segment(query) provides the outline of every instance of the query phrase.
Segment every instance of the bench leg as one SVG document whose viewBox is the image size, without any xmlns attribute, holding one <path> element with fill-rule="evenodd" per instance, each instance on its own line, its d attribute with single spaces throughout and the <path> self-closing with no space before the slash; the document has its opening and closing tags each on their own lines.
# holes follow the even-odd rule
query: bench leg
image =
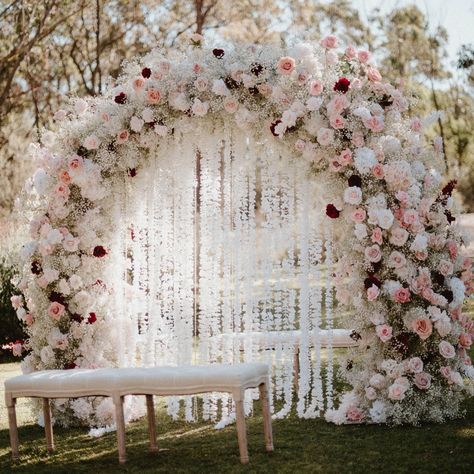
<svg viewBox="0 0 474 474">
<path fill-rule="evenodd" d="M 236 415 L 237 429 L 239 448 L 240 456 L 240 460 L 242 464 L 247 464 L 249 461 L 247 441 L 246 425 L 244 408 L 244 404 L 242 399 L 235 401 L 236 409 Z"/>
<path fill-rule="evenodd" d="M 263 420 L 264 430 L 264 436 L 266 448 L 267 451 L 270 452 L 274 450 L 273 446 L 272 425 L 270 409 L 269 396 L 267 385 L 267 383 L 259 384 L 260 399 L 262 403 Z"/>
<path fill-rule="evenodd" d="M 16 405 L 16 399 L 12 399 L 11 404 L 12 405 L 8 405 L 8 411 L 9 431 L 11 447 L 12 455 L 12 460 L 17 460 L 19 457 L 19 449 L 18 434 L 16 414 L 15 403 Z"/>
<path fill-rule="evenodd" d="M 52 428 L 50 403 L 48 398 L 43 398 L 43 406 L 44 426 L 46 439 L 47 449 L 50 453 L 54 451 L 53 426 Z"/>
<path fill-rule="evenodd" d="M 147 412 L 148 424 L 148 429 L 150 446 L 149 448 L 151 452 L 157 452 L 158 448 L 156 438 L 156 425 L 154 405 L 153 399 L 153 395 L 146 395 Z"/>
<path fill-rule="evenodd" d="M 124 397 L 122 396 L 114 399 L 115 409 L 115 417 L 117 432 L 117 438 L 119 459 L 119 463 L 122 464 L 126 462 L 125 436 L 125 424 L 123 406 Z"/>
</svg>

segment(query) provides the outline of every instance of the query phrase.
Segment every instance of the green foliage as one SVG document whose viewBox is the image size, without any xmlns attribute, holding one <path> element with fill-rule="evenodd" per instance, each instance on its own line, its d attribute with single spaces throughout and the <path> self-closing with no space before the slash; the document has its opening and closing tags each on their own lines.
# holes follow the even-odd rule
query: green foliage
<svg viewBox="0 0 474 474">
<path fill-rule="evenodd" d="M 15 274 L 15 268 L 3 258 L 0 257 L 0 360 L 8 360 L 12 358 L 10 351 L 1 349 L 2 345 L 16 340 L 23 339 L 26 337 L 22 326 L 17 317 L 15 310 L 12 308 L 10 299 L 13 294 L 19 294 L 11 281 Z"/>
</svg>

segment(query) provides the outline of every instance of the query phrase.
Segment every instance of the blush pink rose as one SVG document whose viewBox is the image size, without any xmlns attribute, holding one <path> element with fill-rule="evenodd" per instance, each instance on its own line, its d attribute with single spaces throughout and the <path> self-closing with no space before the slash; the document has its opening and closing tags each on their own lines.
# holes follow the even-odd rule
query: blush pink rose
<svg viewBox="0 0 474 474">
<path fill-rule="evenodd" d="M 430 320 L 426 318 L 417 318 L 413 323 L 413 330 L 422 340 L 426 340 L 432 333 L 433 326 L 431 320 Z"/>
<path fill-rule="evenodd" d="M 378 179 L 382 179 L 384 176 L 384 169 L 382 164 L 380 163 L 376 163 L 372 168 L 372 175 Z"/>
<path fill-rule="evenodd" d="M 323 47 L 327 49 L 332 49 L 337 48 L 338 44 L 338 40 L 336 36 L 332 35 L 329 35 L 321 40 L 321 42 L 320 42 Z"/>
<path fill-rule="evenodd" d="M 371 116 L 371 117 L 367 119 L 363 119 L 364 126 L 373 132 L 378 133 L 382 131 L 383 131 L 384 127 L 385 127 L 384 122 L 382 117 L 376 116 Z"/>
<path fill-rule="evenodd" d="M 437 269 L 443 276 L 447 276 L 453 273 L 454 268 L 452 263 L 444 259 L 439 262 Z"/>
<path fill-rule="evenodd" d="M 55 194 L 59 197 L 67 200 L 68 199 L 70 194 L 70 190 L 68 186 L 63 183 L 61 183 L 57 185 L 55 189 Z"/>
<path fill-rule="evenodd" d="M 12 306 L 15 310 L 21 308 L 19 307 L 23 306 L 23 297 L 20 295 L 15 295 L 10 298 L 11 304 Z"/>
<path fill-rule="evenodd" d="M 65 308 L 63 305 L 57 302 L 52 302 L 49 307 L 48 310 L 48 315 L 52 318 L 56 320 L 59 320 L 62 315 L 64 314 Z"/>
<path fill-rule="evenodd" d="M 151 104 L 156 104 L 160 102 L 161 98 L 161 92 L 157 89 L 153 88 L 149 88 L 146 92 L 146 98 L 148 103 Z"/>
<path fill-rule="evenodd" d="M 198 91 L 202 92 L 207 90 L 209 85 L 208 80 L 205 78 L 203 77 L 199 77 L 194 81 L 194 85 Z"/>
<path fill-rule="evenodd" d="M 375 68 L 369 66 L 366 71 L 369 81 L 374 82 L 380 82 L 382 78 L 382 77 L 379 71 Z"/>
<path fill-rule="evenodd" d="M 447 359 L 454 358 L 455 354 L 455 350 L 454 346 L 447 341 L 444 340 L 439 343 L 439 352 L 443 357 Z"/>
<path fill-rule="evenodd" d="M 343 197 L 345 202 L 352 205 L 359 205 L 362 200 L 362 192 L 360 187 L 356 186 L 352 186 L 345 189 Z"/>
<path fill-rule="evenodd" d="M 379 245 L 375 244 L 365 249 L 365 256 L 368 261 L 372 263 L 376 263 L 380 261 L 382 257 L 381 249 L 380 249 Z"/>
<path fill-rule="evenodd" d="M 353 422 L 359 422 L 363 419 L 364 415 L 362 411 L 360 409 L 353 405 L 352 405 L 348 407 L 346 414 L 346 416 L 347 420 Z"/>
<path fill-rule="evenodd" d="M 335 116 L 331 116 L 330 119 L 330 124 L 333 128 L 338 130 L 341 129 L 345 128 L 346 124 L 345 120 L 341 115 L 337 115 Z"/>
<path fill-rule="evenodd" d="M 392 338 L 392 327 L 388 325 L 384 324 L 382 325 L 377 325 L 376 328 L 376 333 L 382 342 L 386 342 Z"/>
<path fill-rule="evenodd" d="M 412 357 L 408 362 L 408 368 L 411 372 L 415 373 L 419 373 L 423 371 L 423 369 L 424 365 L 422 360 L 418 357 Z"/>
<path fill-rule="evenodd" d="M 388 396 L 391 400 L 400 401 L 404 399 L 407 388 L 403 385 L 401 384 L 395 383 L 391 385 L 390 385 L 388 389 Z"/>
<path fill-rule="evenodd" d="M 415 386 L 421 390 L 427 390 L 431 385 L 431 375 L 425 372 L 415 373 L 414 382 Z"/>
<path fill-rule="evenodd" d="M 399 269 L 405 266 L 406 264 L 406 259 L 404 255 L 400 252 L 396 251 L 394 251 L 389 255 L 388 265 L 393 268 Z"/>
<path fill-rule="evenodd" d="M 372 286 L 367 289 L 367 297 L 368 301 L 375 301 L 378 297 L 380 293 L 380 290 L 376 285 L 372 284 Z"/>
<path fill-rule="evenodd" d="M 238 110 L 239 105 L 238 101 L 234 98 L 230 96 L 229 96 L 224 99 L 224 109 L 229 113 L 234 113 Z"/>
<path fill-rule="evenodd" d="M 98 148 L 100 144 L 100 142 L 97 136 L 95 135 L 91 135 L 85 138 L 83 145 L 88 150 L 94 150 Z"/>
<path fill-rule="evenodd" d="M 333 143 L 334 137 L 334 131 L 330 129 L 324 127 L 319 129 L 317 133 L 317 140 L 319 144 L 323 146 L 327 146 Z"/>
<path fill-rule="evenodd" d="M 361 208 L 358 208 L 353 211 L 352 210 L 351 218 L 354 222 L 359 223 L 363 223 L 366 218 L 366 212 L 365 210 Z"/>
<path fill-rule="evenodd" d="M 347 47 L 345 51 L 345 56 L 350 60 L 356 57 L 357 53 L 357 52 L 354 46 L 351 45 Z"/>
<path fill-rule="evenodd" d="M 364 135 L 360 132 L 355 132 L 352 135 L 352 137 L 351 141 L 354 146 L 359 148 L 364 146 L 365 142 Z"/>
<path fill-rule="evenodd" d="M 285 75 L 290 75 L 295 68 L 295 60 L 291 57 L 286 56 L 288 57 L 284 57 L 280 58 L 277 64 L 277 70 L 280 74 Z"/>
<path fill-rule="evenodd" d="M 143 90 L 145 83 L 145 81 L 143 77 L 137 77 L 133 79 L 132 84 L 133 89 L 137 92 Z"/>
<path fill-rule="evenodd" d="M 323 84 L 318 80 L 313 80 L 309 83 L 309 87 L 310 95 L 315 96 L 319 95 L 322 93 L 323 89 Z"/>
<path fill-rule="evenodd" d="M 129 137 L 129 133 L 128 130 L 124 129 L 120 131 L 117 136 L 117 140 L 116 140 L 118 144 L 122 144 L 128 141 Z"/>
<path fill-rule="evenodd" d="M 68 185 L 71 183 L 71 177 L 68 172 L 69 171 L 64 170 L 59 173 L 58 178 L 63 184 Z"/>
<path fill-rule="evenodd" d="M 406 288 L 401 288 L 397 289 L 394 293 L 393 297 L 396 302 L 401 303 L 406 303 L 410 301 L 410 291 Z"/>
<path fill-rule="evenodd" d="M 350 149 L 344 149 L 340 154 L 338 158 L 338 161 L 345 166 L 352 162 L 352 153 Z"/>
<path fill-rule="evenodd" d="M 471 347 L 472 343 L 472 338 L 470 334 L 466 333 L 462 333 L 459 337 L 459 343 L 461 347 L 468 349 Z"/>
<path fill-rule="evenodd" d="M 360 62 L 365 64 L 366 63 L 368 62 L 371 56 L 371 54 L 369 51 L 365 50 L 361 50 L 357 52 L 357 57 Z"/>
<path fill-rule="evenodd" d="M 372 242 L 382 245 L 383 241 L 383 239 L 382 230 L 378 227 L 377 227 L 373 229 L 371 237 Z"/>
</svg>

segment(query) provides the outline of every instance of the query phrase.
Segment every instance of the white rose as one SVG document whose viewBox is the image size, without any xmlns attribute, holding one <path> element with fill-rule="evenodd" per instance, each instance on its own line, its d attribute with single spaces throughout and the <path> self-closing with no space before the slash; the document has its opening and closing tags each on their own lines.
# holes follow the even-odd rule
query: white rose
<svg viewBox="0 0 474 474">
<path fill-rule="evenodd" d="M 356 186 L 353 186 L 346 188 L 344 192 L 344 201 L 349 204 L 353 205 L 357 205 L 361 203 L 362 199 L 362 192 L 360 188 Z"/>
<path fill-rule="evenodd" d="M 378 224 L 382 229 L 390 229 L 394 221 L 394 216 L 390 209 L 380 209 L 375 212 Z"/>
</svg>

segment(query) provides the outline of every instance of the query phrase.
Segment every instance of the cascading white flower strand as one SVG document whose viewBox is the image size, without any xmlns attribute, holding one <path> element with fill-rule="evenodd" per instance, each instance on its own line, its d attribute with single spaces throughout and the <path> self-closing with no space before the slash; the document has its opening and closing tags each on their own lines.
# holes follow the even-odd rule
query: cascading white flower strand
<svg viewBox="0 0 474 474">
<path fill-rule="evenodd" d="M 332 409 L 333 405 L 333 364 L 334 360 L 333 349 L 333 294 L 332 277 L 333 271 L 332 238 L 332 230 L 329 224 L 325 226 L 325 246 L 326 256 L 325 260 L 326 268 L 325 308 L 325 312 L 326 328 L 328 332 L 328 339 L 326 352 L 327 354 L 326 381 L 326 409 Z"/>
</svg>

